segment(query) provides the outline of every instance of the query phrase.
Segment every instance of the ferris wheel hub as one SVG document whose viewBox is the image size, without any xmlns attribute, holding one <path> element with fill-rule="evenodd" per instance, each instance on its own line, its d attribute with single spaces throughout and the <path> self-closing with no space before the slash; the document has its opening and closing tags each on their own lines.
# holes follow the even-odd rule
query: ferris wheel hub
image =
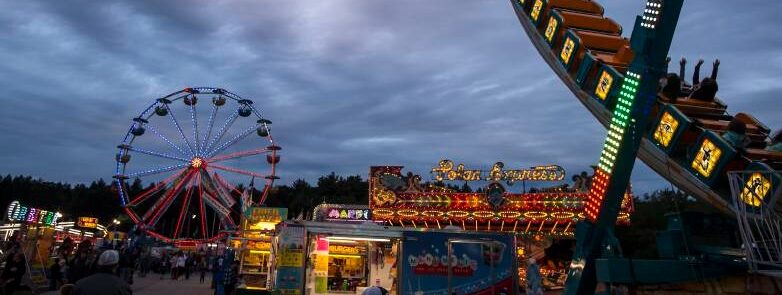
<svg viewBox="0 0 782 295">
<path fill-rule="evenodd" d="M 191 160 L 190 164 L 192 168 L 197 169 L 201 168 L 201 167 L 206 165 L 206 161 L 203 159 L 199 157 L 195 157 Z"/>
</svg>

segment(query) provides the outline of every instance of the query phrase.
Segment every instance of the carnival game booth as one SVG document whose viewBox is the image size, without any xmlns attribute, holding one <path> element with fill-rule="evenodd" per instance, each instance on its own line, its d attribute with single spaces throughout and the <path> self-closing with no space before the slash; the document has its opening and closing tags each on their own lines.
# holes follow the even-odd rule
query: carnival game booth
<svg viewBox="0 0 782 295">
<path fill-rule="evenodd" d="M 276 225 L 287 218 L 287 208 L 261 207 L 249 207 L 243 214 L 240 226 L 241 230 L 238 236 L 229 238 L 229 246 L 236 251 L 236 258 L 240 266 L 240 273 L 246 285 L 246 290 L 266 290 L 268 284 L 269 272 L 272 258 L 271 251 L 271 245 L 272 239 Z"/>
<path fill-rule="evenodd" d="M 72 250 L 82 241 L 86 239 L 93 240 L 95 245 L 100 239 L 104 240 L 113 238 L 108 232 L 106 227 L 98 223 L 98 219 L 94 217 L 79 217 L 74 221 L 66 221 L 58 223 L 56 227 L 55 238 L 56 247 L 60 248 L 67 239 L 74 243 L 71 245 L 64 245 L 70 249 L 62 249 L 70 256 L 70 250 Z"/>
<path fill-rule="evenodd" d="M 552 287 L 561 286 L 564 282 L 566 261 L 559 259 L 552 260 L 545 257 L 545 249 L 556 243 L 574 239 L 575 224 L 585 218 L 586 204 L 591 177 L 585 173 L 575 176 L 572 184 L 563 183 L 566 171 L 557 165 L 537 166 L 527 169 L 510 170 L 501 162 L 495 163 L 490 170 L 467 170 L 463 164 L 455 165 L 449 160 L 443 160 L 431 170 L 434 181 L 473 181 L 485 184 L 478 192 L 459 192 L 443 186 L 422 184 L 420 176 L 409 173 L 402 175 L 402 166 L 375 166 L 370 168 L 369 183 L 369 206 L 373 220 L 382 224 L 410 228 L 440 229 L 451 226 L 472 232 L 508 232 L 517 236 L 516 252 L 519 262 L 535 257 L 539 262 L 544 259 L 551 263 L 541 265 L 544 276 L 550 278 Z M 632 195 L 628 187 L 617 221 L 621 225 L 629 225 L 630 215 L 633 211 Z M 514 183 L 532 184 L 546 182 L 549 186 L 513 192 L 508 191 Z M 527 263 L 519 263 L 522 267 L 519 271 L 522 278 Z"/>
<path fill-rule="evenodd" d="M 368 286 L 381 286 L 393 294 L 453 294 L 493 294 L 504 290 L 509 294 L 515 289 L 516 273 L 513 246 L 515 242 L 513 235 L 493 233 L 468 233 L 461 230 L 404 229 L 400 227 L 384 226 L 370 222 L 357 224 L 304 221 L 287 221 L 278 225 L 275 247 L 274 289 L 284 294 L 361 294 Z"/>
<path fill-rule="evenodd" d="M 16 246 L 20 247 L 29 267 L 29 271 L 25 276 L 29 276 L 30 287 L 34 289 L 42 287 L 48 284 L 46 277 L 45 270 L 48 263 L 48 257 L 54 246 L 54 241 L 53 237 L 58 230 L 58 223 L 63 214 L 58 212 L 45 210 L 28 206 L 17 201 L 13 201 L 8 205 L 6 213 L 6 223 L 0 227 L 0 233 L 2 233 L 4 244 L 7 246 Z M 8 253 L 3 253 L 3 258 L 7 257 L 4 256 Z"/>
</svg>

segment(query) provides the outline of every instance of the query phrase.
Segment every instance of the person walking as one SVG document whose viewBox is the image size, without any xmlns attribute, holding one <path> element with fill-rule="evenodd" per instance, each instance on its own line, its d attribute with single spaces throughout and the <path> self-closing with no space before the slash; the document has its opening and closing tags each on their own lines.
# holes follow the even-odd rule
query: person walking
<svg viewBox="0 0 782 295">
<path fill-rule="evenodd" d="M 60 285 L 62 285 L 62 272 L 61 265 L 59 257 L 54 260 L 53 264 L 49 268 L 49 279 L 50 281 L 49 290 L 53 291 L 58 289 Z"/>
<path fill-rule="evenodd" d="M 170 267 L 168 257 L 164 254 L 161 256 L 159 269 L 160 271 L 160 279 L 162 280 Z"/>
<path fill-rule="evenodd" d="M 99 257 L 97 261 L 97 272 L 80 280 L 75 283 L 72 294 L 77 295 L 131 295 L 132 291 L 129 284 L 115 275 L 119 262 L 119 253 L 115 250 L 105 250 Z"/>
<path fill-rule="evenodd" d="M 208 263 L 206 257 L 201 257 L 200 259 L 199 266 L 200 276 L 199 283 L 204 283 L 207 270 L 208 270 Z"/>
<path fill-rule="evenodd" d="M 3 291 L 4 289 L 4 294 L 13 294 L 13 292 L 19 288 L 21 281 L 22 277 L 26 272 L 27 265 L 25 259 L 24 254 L 20 251 L 13 254 L 14 255 L 10 260 L 6 262 L 5 268 L 0 276 L 0 278 L 4 284 Z"/>
<path fill-rule="evenodd" d="M 192 254 L 188 255 L 187 254 L 185 261 L 185 280 L 189 280 L 190 275 L 193 269 L 194 262 L 194 258 Z"/>
<path fill-rule="evenodd" d="M 173 253 L 169 261 L 169 263 L 171 271 L 171 278 L 172 280 L 176 280 L 178 276 L 177 269 L 177 254 L 175 253 Z"/>
<path fill-rule="evenodd" d="M 177 275 L 175 279 L 178 279 L 185 271 L 186 263 L 186 259 L 187 259 L 184 253 L 180 252 L 178 258 L 177 256 L 176 261 Z"/>
</svg>

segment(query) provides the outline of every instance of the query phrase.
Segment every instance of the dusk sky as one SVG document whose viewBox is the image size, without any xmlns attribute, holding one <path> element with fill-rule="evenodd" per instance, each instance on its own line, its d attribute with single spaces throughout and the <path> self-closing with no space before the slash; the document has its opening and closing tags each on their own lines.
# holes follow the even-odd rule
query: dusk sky
<svg viewBox="0 0 782 295">
<path fill-rule="evenodd" d="M 284 185 L 300 177 L 312 182 L 328 172 L 366 177 L 371 165 L 402 165 L 428 179 L 428 170 L 444 157 L 484 170 L 498 160 L 513 168 L 556 163 L 571 173 L 587 170 L 597 159 L 607 132 L 571 94 L 534 49 L 507 0 L 392 1 L 1 1 L 0 7 L 0 174 L 29 175 L 47 180 L 76 183 L 112 178 L 116 148 L 134 117 L 158 97 L 189 86 L 220 86 L 249 99 L 274 123 L 272 133 L 283 150 L 278 173 Z M 700 57 L 706 60 L 701 76 L 707 75 L 715 58 L 721 59 L 718 97 L 729 105 L 729 113 L 749 112 L 773 130 L 782 128 L 782 28 L 780 1 L 719 1 L 685 1 L 670 54 L 675 61 L 686 55 L 692 65 Z M 642 12 L 645 0 L 600 1 L 629 37 L 635 16 Z M 670 185 L 639 161 L 632 180 L 638 194 Z"/>
</svg>

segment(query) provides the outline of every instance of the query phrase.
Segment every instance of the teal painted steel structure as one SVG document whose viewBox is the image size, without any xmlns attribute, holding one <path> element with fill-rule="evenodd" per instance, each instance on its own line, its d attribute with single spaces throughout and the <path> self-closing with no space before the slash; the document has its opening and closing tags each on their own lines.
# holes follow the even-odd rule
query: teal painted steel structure
<svg viewBox="0 0 782 295">
<path fill-rule="evenodd" d="M 642 137 L 646 134 L 649 117 L 649 109 L 655 100 L 659 79 L 666 74 L 666 60 L 683 2 L 683 0 L 648 0 L 643 15 L 637 17 L 631 39 L 631 45 L 635 56 L 623 79 L 622 88 L 617 99 L 617 104 L 613 111 L 606 141 L 590 192 L 587 219 L 576 226 L 577 247 L 568 272 L 565 294 L 594 294 L 597 285 L 596 260 L 603 252 L 610 253 L 617 244 L 612 232 L 619 212 L 619 208 L 630 178 Z"/>
</svg>

